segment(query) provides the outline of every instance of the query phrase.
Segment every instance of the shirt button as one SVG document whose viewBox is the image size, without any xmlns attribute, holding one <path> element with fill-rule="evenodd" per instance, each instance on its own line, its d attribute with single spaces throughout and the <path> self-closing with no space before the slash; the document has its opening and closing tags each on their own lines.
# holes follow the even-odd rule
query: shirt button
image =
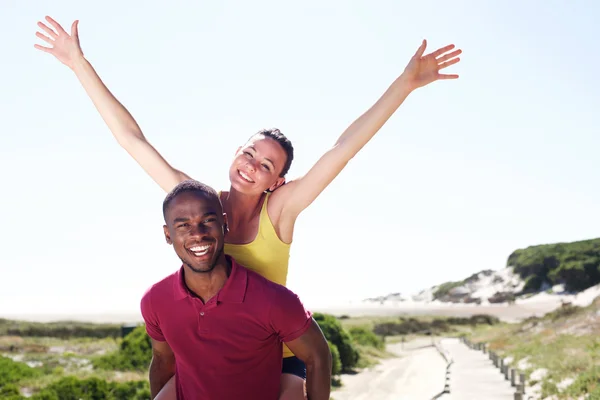
<svg viewBox="0 0 600 400">
<path fill-rule="evenodd" d="M 200 315 L 203 316 L 204 316 L 204 312 L 200 312 Z"/>
</svg>

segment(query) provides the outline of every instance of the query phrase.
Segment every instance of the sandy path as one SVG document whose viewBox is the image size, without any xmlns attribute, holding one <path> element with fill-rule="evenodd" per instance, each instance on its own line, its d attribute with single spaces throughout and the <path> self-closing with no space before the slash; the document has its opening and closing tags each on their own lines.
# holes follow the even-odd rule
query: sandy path
<svg viewBox="0 0 600 400">
<path fill-rule="evenodd" d="M 389 345 L 387 350 L 399 356 L 395 358 L 382 360 L 378 365 L 355 375 L 346 375 L 342 376 L 343 388 L 331 392 L 331 398 L 337 400 L 429 400 L 442 391 L 444 384 L 446 364 L 443 358 L 431 344 L 431 339 L 417 339 L 405 344 L 403 349 L 401 343 Z"/>
<path fill-rule="evenodd" d="M 488 355 L 480 351 L 473 350 L 468 347 L 457 339 L 450 338 L 441 340 L 441 345 L 450 355 L 454 361 L 451 367 L 450 378 L 450 393 L 443 396 L 439 400 L 470 400 L 474 399 L 497 400 L 513 400 L 515 390 L 500 372 L 498 368 L 494 367 Z"/>
</svg>

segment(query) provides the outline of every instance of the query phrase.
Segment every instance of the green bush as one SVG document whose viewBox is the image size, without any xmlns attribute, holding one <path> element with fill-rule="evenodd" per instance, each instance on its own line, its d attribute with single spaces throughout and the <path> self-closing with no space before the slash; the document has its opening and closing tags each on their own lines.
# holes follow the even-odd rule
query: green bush
<svg viewBox="0 0 600 400">
<path fill-rule="evenodd" d="M 121 343 L 119 350 L 115 352 L 93 360 L 94 367 L 99 369 L 124 371 L 128 370 L 143 371 L 148 369 L 152 358 L 152 350 L 151 341 L 146 332 L 144 325 L 140 325 L 125 337 Z"/>
<path fill-rule="evenodd" d="M 385 342 L 370 329 L 366 327 L 362 326 L 357 326 L 355 327 L 351 327 L 349 331 L 352 338 L 356 343 L 364 346 L 368 346 L 373 347 L 379 349 L 383 349 L 385 346 Z"/>
<path fill-rule="evenodd" d="M 468 317 L 457 317 L 439 318 L 429 321 L 419 320 L 415 318 L 402 319 L 398 322 L 388 322 L 376 324 L 373 330 L 375 334 L 382 336 L 404 335 L 421 333 L 422 334 L 428 334 L 432 333 L 436 334 L 453 331 L 452 325 L 493 325 L 499 323 L 499 318 L 484 314 L 479 314 Z"/>
<path fill-rule="evenodd" d="M 572 396 L 575 398 L 587 394 L 586 399 L 600 400 L 600 366 L 595 366 L 589 370 L 579 374 L 575 380 L 566 390 L 566 394 Z"/>
<path fill-rule="evenodd" d="M 341 374 L 342 370 L 342 366 L 339 352 L 337 348 L 332 342 L 328 341 L 329 348 L 332 356 L 332 376 L 335 376 Z"/>
<path fill-rule="evenodd" d="M 13 398 L 20 398 L 20 392 L 18 386 L 12 383 L 8 383 L 6 384 L 0 383 L 0 398 L 2 399 Z"/>
<path fill-rule="evenodd" d="M 38 369 L 29 367 L 28 365 L 18 362 L 6 357 L 0 356 L 0 390 L 7 391 L 7 392 L 14 391 L 13 386 L 9 386 L 7 385 L 16 383 L 21 380 L 27 378 L 33 378 L 41 375 L 43 373 Z M 5 386 L 7 386 L 5 390 Z"/>
<path fill-rule="evenodd" d="M 54 337 L 64 339 L 84 337 L 101 338 L 111 337 L 116 338 L 120 336 L 121 332 L 121 327 L 116 324 L 99 324 L 69 321 L 52 322 L 47 323 L 9 320 L 0 318 L 0 336 L 5 335 L 28 337 Z"/>
<path fill-rule="evenodd" d="M 552 285 L 559 284 L 565 284 L 565 289 L 571 291 L 580 291 L 600 283 L 600 238 L 569 243 L 560 243 L 534 246 L 514 251 L 507 260 L 507 265 L 512 266 L 515 272 L 527 281 L 523 292 L 533 292 L 539 290 L 543 282 L 547 282 Z"/>
<path fill-rule="evenodd" d="M 326 338 L 338 348 L 343 372 L 349 372 L 356 366 L 359 358 L 359 354 L 357 350 L 354 346 L 350 334 L 343 328 L 341 324 L 334 316 L 320 313 L 314 313 L 313 317 L 317 323 L 318 323 Z"/>
<path fill-rule="evenodd" d="M 135 400 L 146 400 L 150 398 L 150 392 L 148 383 L 144 381 L 134 381 L 121 383 L 115 382 L 107 382 L 97 378 L 90 378 L 81 380 L 70 376 L 62 379 L 49 385 L 29 399 L 34 400 L 126 400 L 130 399 Z"/>
</svg>

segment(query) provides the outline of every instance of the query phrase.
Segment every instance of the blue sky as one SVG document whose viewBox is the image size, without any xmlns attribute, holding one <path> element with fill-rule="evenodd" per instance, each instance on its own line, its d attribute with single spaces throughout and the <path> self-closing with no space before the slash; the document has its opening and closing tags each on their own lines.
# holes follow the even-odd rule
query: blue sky
<svg viewBox="0 0 600 400">
<path fill-rule="evenodd" d="M 462 61 L 448 72 L 462 75 L 458 81 L 437 82 L 414 93 L 339 177 L 297 221 L 288 284 L 311 306 L 393 292 L 412 292 L 444 281 L 460 279 L 482 269 L 501 269 L 512 250 L 535 244 L 600 237 L 598 167 L 600 87 L 597 71 L 600 6 L 591 1 L 454 2 L 344 1 L 219 1 L 128 2 L 109 0 L 95 4 L 65 0 L 55 2 L 3 0 L 0 4 L 0 32 L 5 39 L 0 74 L 0 169 L 2 176 L 0 314 L 137 312 L 140 297 L 147 286 L 179 267 L 177 258 L 162 236 L 161 204 L 164 193 L 115 142 L 71 71 L 49 55 L 34 50 L 36 22 L 49 14 L 65 26 L 79 18 L 82 48 L 105 82 L 137 119 L 152 144 L 176 167 L 219 189 L 227 188 L 227 169 L 237 146 L 262 127 L 278 127 L 292 139 L 297 153 L 289 177 L 304 173 L 354 119 L 371 106 L 401 71 L 424 37 L 429 40 L 429 52 L 451 42 L 463 49 Z"/>
</svg>

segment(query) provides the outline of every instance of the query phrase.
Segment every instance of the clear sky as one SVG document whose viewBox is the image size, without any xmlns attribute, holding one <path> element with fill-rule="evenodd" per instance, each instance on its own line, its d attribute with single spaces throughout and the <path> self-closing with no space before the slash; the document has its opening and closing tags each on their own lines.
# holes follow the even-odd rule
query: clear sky
<svg viewBox="0 0 600 400">
<path fill-rule="evenodd" d="M 3 39 L 0 67 L 0 168 L 2 187 L 0 272 L 0 314 L 137 312 L 141 295 L 149 285 L 178 268 L 180 262 L 163 238 L 161 205 L 164 193 L 116 143 L 71 71 L 51 56 L 34 50 L 36 22 L 49 14 L 66 27 L 79 18 L 82 49 L 112 91 L 135 116 L 152 144 L 176 167 L 220 190 L 228 187 L 227 170 L 237 146 L 262 127 L 278 127 L 291 138 L 297 151 L 290 178 L 305 172 L 355 118 L 370 107 L 400 73 L 424 37 L 430 41 L 428 51 L 452 43 L 463 49 L 462 61 L 447 72 L 461 74 L 460 80 L 437 82 L 412 94 L 385 126 L 298 221 L 290 260 L 289 286 L 311 306 L 393 292 L 410 293 L 444 281 L 461 279 L 479 270 L 503 268 L 512 250 L 535 244 L 600 237 L 599 135 L 600 91 L 598 42 L 600 3 L 592 1 L 410 1 L 387 0 L 282 2 L 274 0 L 244 1 L 34 1 L 0 0 L 0 28 Z"/>
</svg>

